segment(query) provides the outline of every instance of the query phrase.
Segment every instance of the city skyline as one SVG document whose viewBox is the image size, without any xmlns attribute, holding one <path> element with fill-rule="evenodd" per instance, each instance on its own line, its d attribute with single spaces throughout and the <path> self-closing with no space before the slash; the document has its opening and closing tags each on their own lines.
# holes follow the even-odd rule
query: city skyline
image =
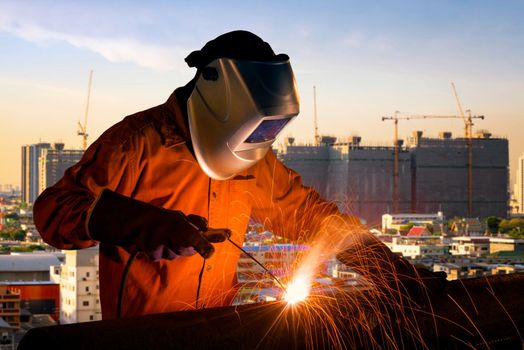
<svg viewBox="0 0 524 350">
<path fill-rule="evenodd" d="M 508 137 L 510 146 L 511 188 L 514 182 L 517 158 L 524 152 L 522 113 L 524 106 L 520 96 L 524 90 L 524 26 L 521 22 L 524 4 L 517 1 L 506 1 L 503 5 L 488 1 L 445 1 L 429 4 L 410 1 L 399 3 L 384 1 L 372 4 L 336 1 L 331 3 L 267 2 L 259 4 L 198 2 L 194 3 L 158 1 L 147 4 L 133 2 L 105 4 L 101 2 L 79 3 L 23 2 L 5 1 L 0 4 L 0 45 L 7 54 L 0 57 L 0 142 L 0 184 L 20 184 L 20 145 L 64 141 L 68 148 L 81 148 L 81 138 L 76 135 L 78 120 L 83 121 L 89 69 L 95 70 L 88 124 L 89 142 L 94 141 L 103 131 L 129 114 L 163 103 L 175 87 L 185 84 L 195 73 L 184 64 L 184 57 L 221 33 L 236 29 L 250 30 L 269 42 L 277 53 L 284 52 L 291 57 L 301 97 L 301 115 L 284 131 L 283 136 L 293 135 L 300 141 L 313 141 L 313 86 L 316 86 L 320 133 L 341 137 L 359 134 L 365 144 L 391 144 L 393 135 L 392 123 L 381 122 L 381 116 L 391 116 L 397 109 L 403 114 L 459 114 L 450 84 L 454 80 L 464 109 L 487 116 L 485 120 L 476 122 L 475 129 L 489 129 L 494 135 Z M 404 139 L 414 130 L 423 130 L 426 136 L 437 136 L 439 131 L 452 131 L 454 136 L 463 136 L 463 124 L 461 120 L 443 121 L 400 121 L 399 134 Z"/>
</svg>

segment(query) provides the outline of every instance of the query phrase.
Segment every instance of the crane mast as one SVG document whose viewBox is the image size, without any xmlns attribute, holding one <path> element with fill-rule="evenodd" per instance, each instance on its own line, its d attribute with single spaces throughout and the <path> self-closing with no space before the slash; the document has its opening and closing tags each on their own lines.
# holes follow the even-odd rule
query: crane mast
<svg viewBox="0 0 524 350">
<path fill-rule="evenodd" d="M 321 145 L 320 144 L 320 137 L 318 133 L 318 128 L 317 111 L 316 92 L 316 86 L 313 86 L 314 100 L 314 138 L 315 146 Z"/>
<path fill-rule="evenodd" d="M 404 117 L 399 117 L 400 112 L 396 110 L 393 117 L 382 117 L 382 121 L 389 120 L 394 120 L 394 155 L 393 178 L 393 189 L 392 193 L 393 213 L 397 213 L 399 210 L 399 176 L 398 172 L 399 166 L 399 156 L 398 127 L 398 123 L 399 119 L 407 119 Z"/>
<path fill-rule="evenodd" d="M 84 152 L 87 148 L 87 141 L 88 137 L 87 128 L 88 113 L 89 113 L 90 98 L 92 82 L 93 70 L 90 70 L 87 93 L 87 98 L 84 117 L 84 121 L 83 125 L 79 120 L 78 123 L 78 128 L 77 135 L 78 135 L 82 137 L 82 145 Z"/>
<path fill-rule="evenodd" d="M 465 137 L 467 144 L 468 159 L 467 164 L 467 188 L 468 198 L 467 209 L 468 217 L 471 217 L 473 212 L 473 155 L 472 136 L 473 118 L 477 118 L 484 119 L 484 116 L 472 116 L 471 110 L 465 110 L 468 114 L 467 119 L 463 110 L 454 82 L 451 82 L 452 89 L 456 100 L 460 115 L 464 122 L 464 131 Z"/>
</svg>

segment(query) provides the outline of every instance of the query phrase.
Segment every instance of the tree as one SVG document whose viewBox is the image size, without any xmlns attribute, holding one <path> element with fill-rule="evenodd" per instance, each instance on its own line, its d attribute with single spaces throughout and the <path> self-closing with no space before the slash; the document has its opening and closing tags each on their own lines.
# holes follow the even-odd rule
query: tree
<svg viewBox="0 0 524 350">
<path fill-rule="evenodd" d="M 505 219 L 500 222 L 499 226 L 500 232 L 505 233 L 507 233 L 515 235 L 519 235 L 524 234 L 524 219 L 517 218 L 513 218 L 515 219 L 507 220 Z"/>
<path fill-rule="evenodd" d="M 490 216 L 486 218 L 485 222 L 489 233 L 494 234 L 499 232 L 499 225 L 502 220 L 502 218 L 495 216 Z"/>
<path fill-rule="evenodd" d="M 509 223 L 512 228 L 519 228 L 523 229 L 524 227 L 524 219 L 518 218 L 514 218 L 510 220 Z"/>
<path fill-rule="evenodd" d="M 5 215 L 5 219 L 8 220 L 12 220 L 14 221 L 19 220 L 19 217 L 18 213 L 14 212 L 10 212 L 12 213 L 8 213 Z"/>
<path fill-rule="evenodd" d="M 518 239 L 523 239 L 524 237 L 524 231 L 513 231 L 509 233 L 510 237 Z"/>
<path fill-rule="evenodd" d="M 25 240 L 26 234 L 26 232 L 20 229 L 16 230 L 14 230 L 12 234 L 12 239 L 14 240 L 21 241 Z"/>
<path fill-rule="evenodd" d="M 26 235 L 25 231 L 19 228 L 8 228 L 0 232 L 0 238 L 6 240 L 16 240 L 21 241 L 25 240 Z"/>
<path fill-rule="evenodd" d="M 499 226 L 499 231 L 502 233 L 508 233 L 511 229 L 509 220 L 504 219 L 500 221 Z"/>
</svg>

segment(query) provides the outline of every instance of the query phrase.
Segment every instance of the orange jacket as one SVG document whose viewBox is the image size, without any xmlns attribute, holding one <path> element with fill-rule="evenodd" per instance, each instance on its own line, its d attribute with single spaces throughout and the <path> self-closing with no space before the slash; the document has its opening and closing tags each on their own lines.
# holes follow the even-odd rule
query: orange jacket
<svg viewBox="0 0 524 350">
<path fill-rule="evenodd" d="M 229 180 L 221 181 L 210 179 L 200 168 L 190 150 L 189 133 L 174 92 L 166 103 L 127 117 L 109 129 L 87 149 L 81 161 L 69 169 L 58 183 L 43 192 L 34 205 L 34 221 L 44 240 L 53 246 L 63 249 L 79 249 L 93 246 L 99 243 L 90 239 L 85 229 L 86 213 L 102 189 L 107 188 L 127 196 L 162 207 L 208 218 L 209 226 L 216 228 L 226 227 L 232 230 L 232 240 L 241 245 L 251 216 L 277 234 L 296 240 L 312 231 L 325 216 L 337 212 L 336 206 L 321 199 L 313 189 L 303 186 L 299 174 L 285 167 L 271 151 L 259 163 Z M 194 308 L 199 274 L 204 260 L 198 255 L 154 262 L 139 254 L 131 267 L 127 281 L 122 315 L 129 316 Z M 210 307 L 230 304 L 236 290 L 236 267 L 240 252 L 227 241 L 215 245 L 215 254 L 206 261 L 202 280 L 199 305 Z M 121 247 L 100 244 L 100 291 L 103 319 L 114 318 L 119 285 L 125 264 L 130 254 Z"/>
</svg>

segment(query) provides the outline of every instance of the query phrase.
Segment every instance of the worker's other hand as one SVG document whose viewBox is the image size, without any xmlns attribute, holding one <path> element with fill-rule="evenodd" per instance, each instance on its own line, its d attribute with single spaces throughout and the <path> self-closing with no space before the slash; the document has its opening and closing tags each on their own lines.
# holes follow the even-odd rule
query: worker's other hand
<svg viewBox="0 0 524 350">
<path fill-rule="evenodd" d="M 409 299 L 420 305 L 425 305 L 430 301 L 429 297 L 443 293 L 447 284 L 445 272 L 432 272 L 425 268 L 418 268 L 405 259 L 394 253 L 378 239 L 368 232 L 362 232 L 354 235 L 346 249 L 337 255 L 337 259 L 359 274 L 381 292 L 395 299 Z"/>
<path fill-rule="evenodd" d="M 173 259 L 179 256 L 188 256 L 198 253 L 205 258 L 210 258 L 214 251 L 213 243 L 222 242 L 231 236 L 230 229 L 212 229 L 208 227 L 206 219 L 196 215 L 186 215 L 182 212 L 169 210 L 130 198 L 109 190 L 104 189 L 91 208 L 87 220 L 87 232 L 95 240 L 108 244 L 121 246 L 130 251 L 141 251 L 155 261 L 162 259 Z"/>
</svg>

